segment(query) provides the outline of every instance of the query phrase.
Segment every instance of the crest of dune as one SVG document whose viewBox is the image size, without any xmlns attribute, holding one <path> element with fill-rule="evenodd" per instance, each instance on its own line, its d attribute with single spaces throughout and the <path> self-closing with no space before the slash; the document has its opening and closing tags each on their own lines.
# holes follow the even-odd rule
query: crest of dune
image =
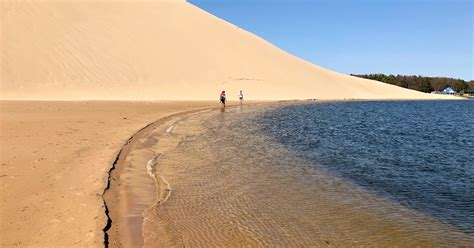
<svg viewBox="0 0 474 248">
<path fill-rule="evenodd" d="M 1 99 L 46 100 L 201 100 L 216 99 L 221 90 L 226 90 L 230 97 L 236 97 L 241 88 L 248 99 L 271 100 L 304 99 L 424 99 L 449 97 L 422 93 L 374 81 L 357 78 L 324 69 L 289 54 L 255 35 L 222 20 L 184 1 L 163 0 L 159 1 L 11 1 L 7 0 L 0 3 L 0 70 Z"/>
</svg>

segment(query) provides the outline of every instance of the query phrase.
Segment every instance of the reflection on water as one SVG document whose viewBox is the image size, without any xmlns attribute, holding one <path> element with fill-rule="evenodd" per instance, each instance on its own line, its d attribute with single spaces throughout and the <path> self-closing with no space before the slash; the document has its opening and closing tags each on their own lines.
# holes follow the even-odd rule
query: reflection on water
<svg viewBox="0 0 474 248">
<path fill-rule="evenodd" d="M 267 114 L 273 111 L 279 111 L 279 107 L 267 106 L 232 108 L 193 115 L 174 123 L 175 128 L 169 133 L 155 132 L 158 141 L 154 148 L 159 157 L 155 164 L 155 173 L 166 180 L 171 188 L 171 195 L 165 202 L 147 211 L 144 228 L 145 244 L 149 246 L 163 245 L 168 246 L 337 246 L 399 245 L 403 246 L 468 245 L 474 242 L 472 235 L 461 232 L 457 228 L 369 192 L 363 188 L 340 177 L 335 177 L 323 167 L 315 166 L 312 161 L 289 149 L 286 145 L 275 142 L 275 138 L 262 132 L 263 125 L 257 121 L 264 119 L 268 123 L 277 122 L 278 117 Z"/>
</svg>

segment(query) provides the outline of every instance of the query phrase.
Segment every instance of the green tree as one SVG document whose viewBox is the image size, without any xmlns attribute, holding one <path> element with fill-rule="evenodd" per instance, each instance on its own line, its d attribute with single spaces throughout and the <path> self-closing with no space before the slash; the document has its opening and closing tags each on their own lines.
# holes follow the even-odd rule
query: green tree
<svg viewBox="0 0 474 248">
<path fill-rule="evenodd" d="M 463 93 L 466 89 L 468 89 L 469 86 L 468 85 L 465 81 L 461 80 L 458 80 L 454 83 L 453 88 L 453 89 L 459 93 Z"/>
<path fill-rule="evenodd" d="M 379 74 L 370 74 L 358 75 L 352 74 L 350 75 L 379 81 L 386 83 L 402 87 L 424 92 L 430 92 L 434 90 L 438 91 L 442 91 L 447 87 L 451 87 L 458 92 L 462 93 L 465 90 L 470 88 L 474 89 L 474 81 L 466 81 L 459 79 L 443 77 L 427 77 L 419 76 L 391 75 Z"/>
<path fill-rule="evenodd" d="M 431 83 L 430 81 L 431 80 L 427 78 L 423 78 L 421 82 L 420 89 L 420 91 L 428 93 L 432 92 L 434 89 L 434 88 Z"/>
</svg>

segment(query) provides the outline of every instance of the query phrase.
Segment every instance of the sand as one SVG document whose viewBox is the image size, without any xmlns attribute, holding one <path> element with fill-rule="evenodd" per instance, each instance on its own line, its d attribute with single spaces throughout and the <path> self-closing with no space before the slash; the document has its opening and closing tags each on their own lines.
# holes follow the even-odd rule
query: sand
<svg viewBox="0 0 474 248">
<path fill-rule="evenodd" d="M 236 98 L 239 90 L 243 89 L 246 99 L 267 100 L 311 99 L 452 99 L 456 97 L 426 94 L 374 81 L 352 77 L 325 69 L 289 54 L 255 35 L 222 20 L 184 1 L 175 0 L 136 1 L 24 1 L 0 0 L 0 100 L 25 100 L 21 101 L 0 101 L 1 148 L 0 199 L 0 246 L 101 246 L 104 239 L 102 230 L 107 220 L 104 212 L 102 194 L 106 185 L 107 174 L 121 146 L 136 131 L 159 118 L 178 112 L 215 105 L 220 90 L 227 90 L 229 97 Z M 213 102 L 128 102 L 111 100 L 209 100 Z M 76 100 L 108 100 L 104 101 L 80 101 Z M 46 100 L 37 103 L 31 100 Z"/>
<path fill-rule="evenodd" d="M 310 99 L 432 99 L 455 98 L 448 96 L 426 94 L 370 80 L 353 77 L 328 70 L 291 55 L 257 36 L 210 14 L 185 1 L 175 0 L 140 1 L 0 1 L 0 45 L 0 99 L 45 99 L 76 100 L 81 99 L 104 100 L 214 100 L 221 90 L 226 89 L 234 98 L 242 88 L 247 99 L 266 100 Z"/>
<path fill-rule="evenodd" d="M 144 126 L 160 118 L 177 112 L 216 105 L 208 102 L 20 102 L 0 101 L 0 111 L 0 162 L 1 166 L 0 179 L 0 247 L 18 246 L 77 247 L 92 246 L 99 247 L 103 245 L 103 229 L 107 221 L 103 206 L 102 194 L 106 185 L 107 174 L 120 148 L 131 135 Z"/>
</svg>

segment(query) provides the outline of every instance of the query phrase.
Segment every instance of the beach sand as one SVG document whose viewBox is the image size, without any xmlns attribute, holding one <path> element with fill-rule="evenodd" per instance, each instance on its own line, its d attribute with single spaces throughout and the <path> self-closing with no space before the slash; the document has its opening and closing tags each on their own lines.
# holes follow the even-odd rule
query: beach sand
<svg viewBox="0 0 474 248">
<path fill-rule="evenodd" d="M 120 148 L 131 135 L 149 123 L 173 113 L 218 105 L 208 102 L 113 102 L 103 101 L 81 102 L 34 102 L 0 101 L 0 150 L 1 171 L 0 176 L 0 247 L 20 246 L 67 247 L 102 246 L 104 239 L 103 229 L 107 223 L 102 196 L 107 182 L 107 174 Z"/>
</svg>

